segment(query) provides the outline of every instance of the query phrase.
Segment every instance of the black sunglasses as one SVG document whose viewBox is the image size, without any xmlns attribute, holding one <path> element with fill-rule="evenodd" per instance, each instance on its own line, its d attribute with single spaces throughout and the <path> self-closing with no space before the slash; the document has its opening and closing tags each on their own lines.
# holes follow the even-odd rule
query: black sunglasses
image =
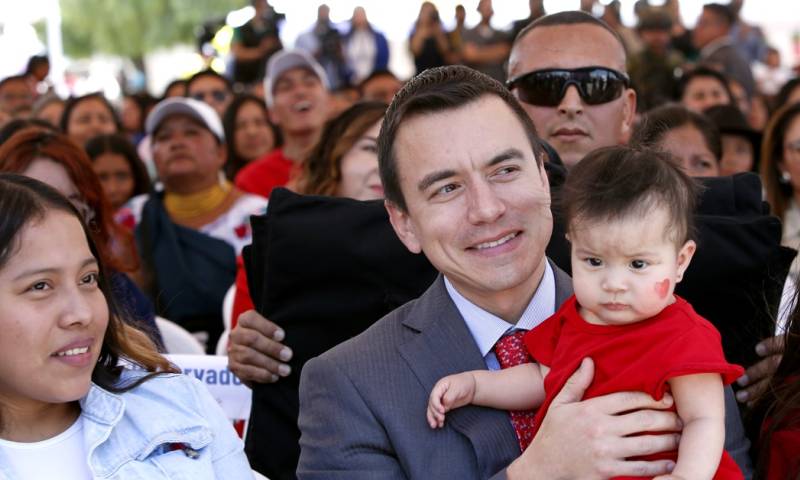
<svg viewBox="0 0 800 480">
<path fill-rule="evenodd" d="M 558 106 L 564 96 L 569 85 L 575 85 L 583 101 L 589 105 L 597 105 L 609 102 L 619 98 L 625 88 L 629 86 L 630 82 L 628 76 L 616 70 L 603 67 L 587 67 L 575 69 L 546 69 L 529 72 L 516 77 L 507 81 L 506 85 L 509 90 L 516 90 L 520 101 L 533 105 L 551 107 Z"/>
<path fill-rule="evenodd" d="M 208 96 L 212 98 L 218 102 L 222 102 L 226 100 L 229 94 L 224 90 L 220 90 L 216 89 L 215 90 L 205 91 L 198 91 L 191 95 L 195 100 L 204 101 L 205 97 Z"/>
</svg>

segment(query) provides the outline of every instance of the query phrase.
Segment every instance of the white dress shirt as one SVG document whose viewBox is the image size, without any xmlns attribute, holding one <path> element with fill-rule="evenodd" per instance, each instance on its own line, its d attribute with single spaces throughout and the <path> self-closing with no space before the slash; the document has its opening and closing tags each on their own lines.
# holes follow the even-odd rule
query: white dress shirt
<svg viewBox="0 0 800 480">
<path fill-rule="evenodd" d="M 500 365 L 493 351 L 494 345 L 503 335 L 512 330 L 522 330 L 526 331 L 536 327 L 556 312 L 555 281 L 554 273 L 548 261 L 545 261 L 545 271 L 538 287 L 531 300 L 516 325 L 510 323 L 490 313 L 474 304 L 458 292 L 445 275 L 444 279 L 446 290 L 465 322 L 489 370 L 500 370 Z"/>
</svg>

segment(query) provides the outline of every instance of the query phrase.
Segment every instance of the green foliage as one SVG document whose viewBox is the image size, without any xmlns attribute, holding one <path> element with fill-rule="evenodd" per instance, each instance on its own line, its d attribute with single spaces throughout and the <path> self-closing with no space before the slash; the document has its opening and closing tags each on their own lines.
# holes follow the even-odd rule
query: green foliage
<svg viewBox="0 0 800 480">
<path fill-rule="evenodd" d="M 62 30 L 65 53 L 74 57 L 85 57 L 95 53 L 107 53 L 133 58 L 141 58 L 147 53 L 161 47 L 167 47 L 177 44 L 194 43 L 196 30 L 206 21 L 213 18 L 224 18 L 229 11 L 248 5 L 248 0 L 61 0 L 62 20 Z"/>
<path fill-rule="evenodd" d="M 44 44 L 46 44 L 46 23 L 44 19 L 33 23 L 32 25 L 36 33 L 38 39 Z"/>
</svg>

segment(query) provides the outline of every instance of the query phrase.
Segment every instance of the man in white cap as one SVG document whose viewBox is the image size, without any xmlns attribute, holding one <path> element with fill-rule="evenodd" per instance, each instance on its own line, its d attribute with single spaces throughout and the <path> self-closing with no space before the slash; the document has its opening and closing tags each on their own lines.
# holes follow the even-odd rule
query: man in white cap
<svg viewBox="0 0 800 480">
<path fill-rule="evenodd" d="M 235 180 L 236 186 L 245 191 L 268 197 L 273 188 L 285 185 L 288 181 L 293 168 L 305 159 L 317 142 L 328 115 L 329 103 L 328 80 L 325 72 L 312 56 L 303 50 L 282 50 L 271 57 L 268 63 L 264 89 L 271 120 L 281 129 L 284 141 L 283 146 L 276 149 L 260 159 L 253 161 L 239 172 Z"/>
</svg>

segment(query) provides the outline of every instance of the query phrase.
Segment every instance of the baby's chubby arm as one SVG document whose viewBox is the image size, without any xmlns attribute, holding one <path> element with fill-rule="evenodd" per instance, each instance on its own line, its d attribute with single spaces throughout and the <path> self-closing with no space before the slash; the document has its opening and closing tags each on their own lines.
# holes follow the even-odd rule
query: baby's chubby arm
<svg viewBox="0 0 800 480">
<path fill-rule="evenodd" d="M 680 441 L 676 465 L 671 475 L 666 475 L 655 479 L 712 479 L 718 467 L 723 449 L 725 434 L 724 386 L 720 375 L 716 373 L 679 376 L 669 380 L 677 411 L 684 425 Z"/>
<path fill-rule="evenodd" d="M 506 410 L 526 410 L 538 407 L 543 401 L 545 396 L 543 380 L 549 369 L 537 363 L 527 363 L 497 371 L 481 370 L 469 371 L 447 376 L 439 380 L 431 391 L 427 411 L 427 420 L 432 429 L 443 427 L 446 412 L 465 405 L 472 404 Z"/>
</svg>

